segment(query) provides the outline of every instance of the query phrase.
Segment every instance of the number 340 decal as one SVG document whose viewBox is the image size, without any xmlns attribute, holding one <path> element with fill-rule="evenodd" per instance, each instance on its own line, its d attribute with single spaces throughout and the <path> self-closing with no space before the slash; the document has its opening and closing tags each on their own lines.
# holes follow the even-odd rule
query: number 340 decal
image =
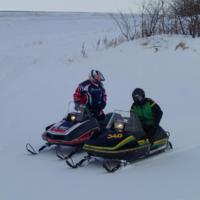
<svg viewBox="0 0 200 200">
<path fill-rule="evenodd" d="M 119 133 L 121 134 L 108 134 L 107 139 L 111 139 L 122 138 L 123 136 L 123 134 Z"/>
</svg>

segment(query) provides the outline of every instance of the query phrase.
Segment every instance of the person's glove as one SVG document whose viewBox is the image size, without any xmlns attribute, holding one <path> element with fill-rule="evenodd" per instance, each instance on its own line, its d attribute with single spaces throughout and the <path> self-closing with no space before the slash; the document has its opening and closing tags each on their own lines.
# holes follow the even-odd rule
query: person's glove
<svg viewBox="0 0 200 200">
<path fill-rule="evenodd" d="M 86 105 L 84 105 L 80 104 L 79 106 L 79 110 L 82 112 L 84 112 L 86 109 Z"/>
</svg>

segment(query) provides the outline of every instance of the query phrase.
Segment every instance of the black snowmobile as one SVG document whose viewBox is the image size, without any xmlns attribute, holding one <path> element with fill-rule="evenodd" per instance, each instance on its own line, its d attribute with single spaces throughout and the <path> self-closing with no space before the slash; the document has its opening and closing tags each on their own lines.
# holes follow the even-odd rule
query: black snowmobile
<svg viewBox="0 0 200 200">
<path fill-rule="evenodd" d="M 170 133 L 166 131 L 163 128 L 159 127 L 156 132 L 153 139 L 153 144 L 150 143 L 145 133 L 137 116 L 132 113 L 130 117 L 125 117 L 117 111 L 113 113 L 106 127 L 101 130 L 99 134 L 95 134 L 84 144 L 83 149 L 88 154 L 81 160 L 75 164 L 72 159 L 67 159 L 66 162 L 71 168 L 76 168 L 82 165 L 85 161 L 89 161 L 95 159 L 101 160 L 103 163 L 103 167 L 109 172 L 114 172 L 122 166 L 126 165 L 135 161 L 139 159 L 151 156 L 172 148 L 172 144 L 169 140 Z"/>
<path fill-rule="evenodd" d="M 26 148 L 30 153 L 34 155 L 37 154 L 47 147 L 49 147 L 53 145 L 57 147 L 56 150 L 57 156 L 62 159 L 65 159 L 70 157 L 75 153 L 82 148 L 83 144 L 90 138 L 92 134 L 98 131 L 99 133 L 100 128 L 99 124 L 95 117 L 87 110 L 87 109 L 83 108 L 79 111 L 75 112 L 69 112 L 67 116 L 57 123 L 50 125 L 45 128 L 45 132 L 42 134 L 42 138 L 46 141 L 46 144 L 44 145 L 37 151 L 33 148 L 31 144 L 26 144 Z M 61 147 L 62 146 L 71 146 L 76 147 L 69 154 L 65 156 L 60 149 Z"/>
</svg>

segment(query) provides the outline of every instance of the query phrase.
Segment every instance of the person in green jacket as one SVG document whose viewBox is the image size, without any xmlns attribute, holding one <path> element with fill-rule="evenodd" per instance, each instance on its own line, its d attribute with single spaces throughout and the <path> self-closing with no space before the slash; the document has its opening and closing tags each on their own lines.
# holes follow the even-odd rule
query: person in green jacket
<svg viewBox="0 0 200 200">
<path fill-rule="evenodd" d="M 138 117 L 140 120 L 144 130 L 151 144 L 153 143 L 153 138 L 156 131 L 159 126 L 160 121 L 162 117 L 163 113 L 160 107 L 156 102 L 149 98 L 147 98 L 146 99 L 144 90 L 140 88 L 136 88 L 132 93 L 133 102 L 130 112 L 134 112 Z"/>
</svg>

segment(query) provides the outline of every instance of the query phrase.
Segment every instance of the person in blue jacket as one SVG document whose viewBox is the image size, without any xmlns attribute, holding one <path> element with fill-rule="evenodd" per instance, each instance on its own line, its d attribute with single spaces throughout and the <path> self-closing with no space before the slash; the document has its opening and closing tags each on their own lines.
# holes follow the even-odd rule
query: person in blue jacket
<svg viewBox="0 0 200 200">
<path fill-rule="evenodd" d="M 79 106 L 84 106 L 100 121 L 105 119 L 105 115 L 103 111 L 104 107 L 105 109 L 107 97 L 105 89 L 102 82 L 106 79 L 104 78 L 103 74 L 100 71 L 96 70 L 91 70 L 89 74 L 89 79 L 86 80 L 80 83 L 75 92 L 73 96 L 74 96 L 75 109 L 77 110 L 81 107 Z"/>
</svg>

